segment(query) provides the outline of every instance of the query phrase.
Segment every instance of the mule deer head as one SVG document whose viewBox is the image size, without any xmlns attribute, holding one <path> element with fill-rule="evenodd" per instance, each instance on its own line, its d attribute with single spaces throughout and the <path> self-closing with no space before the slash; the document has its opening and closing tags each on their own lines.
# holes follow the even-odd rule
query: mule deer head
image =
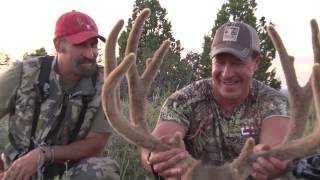
<svg viewBox="0 0 320 180">
<path fill-rule="evenodd" d="M 175 139 L 173 144 L 165 144 L 156 138 L 152 136 L 148 129 L 145 105 L 148 91 L 155 76 L 170 45 L 170 43 L 167 39 L 154 54 L 152 58 L 147 61 L 145 70 L 140 77 L 138 73 L 135 61 L 138 44 L 144 22 L 150 13 L 150 9 L 144 9 L 136 19 L 133 26 L 128 39 L 124 60 L 118 66 L 116 61 L 115 48 L 118 35 L 122 27 L 124 22 L 121 20 L 116 24 L 110 33 L 106 43 L 105 54 L 105 79 L 102 94 L 102 101 L 103 109 L 111 126 L 123 137 L 130 142 L 151 151 L 161 151 L 166 150 L 175 146 L 183 146 L 182 138 L 179 134 L 175 135 Z M 269 27 L 268 31 L 279 54 L 289 90 L 289 98 L 291 114 L 291 128 L 286 138 L 286 142 L 270 151 L 261 153 L 253 153 L 254 142 L 253 139 L 248 139 L 238 158 L 231 162 L 219 167 L 211 166 L 204 166 L 200 161 L 194 160 L 190 155 L 185 161 L 181 162 L 183 166 L 188 167 L 186 173 L 182 176 L 182 180 L 190 180 L 194 179 L 207 180 L 214 178 L 221 180 L 244 180 L 249 176 L 252 170 L 250 165 L 259 157 L 275 157 L 281 159 L 291 159 L 301 157 L 313 152 L 320 146 L 320 129 L 316 128 L 313 133 L 307 137 L 300 138 L 306 125 L 308 110 L 312 100 L 312 93 L 314 98 L 318 120 L 320 120 L 320 101 L 319 97 L 320 89 L 320 66 L 317 64 L 314 65 L 310 81 L 304 87 L 300 87 L 298 83 L 293 65 L 293 57 L 289 56 L 279 36 L 273 27 Z M 120 104 L 119 85 L 125 74 L 129 85 L 130 117 L 131 122 L 122 114 Z M 316 21 L 312 20 L 313 47 L 315 58 L 315 62 L 319 62 L 320 58 L 320 47 L 318 35 L 319 31 Z"/>
</svg>

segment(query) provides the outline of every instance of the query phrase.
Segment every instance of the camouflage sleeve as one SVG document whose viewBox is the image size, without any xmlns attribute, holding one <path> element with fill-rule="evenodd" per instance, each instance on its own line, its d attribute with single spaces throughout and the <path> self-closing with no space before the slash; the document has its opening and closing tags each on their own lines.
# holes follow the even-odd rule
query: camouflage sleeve
<svg viewBox="0 0 320 180">
<path fill-rule="evenodd" d="M 288 106 L 289 106 L 287 98 L 283 95 L 279 93 L 274 93 L 276 94 L 267 95 L 262 99 L 262 103 L 260 111 L 261 113 L 261 119 L 263 120 L 271 116 L 284 116 L 288 117 L 289 115 Z"/>
<path fill-rule="evenodd" d="M 90 131 L 94 132 L 103 133 L 108 133 L 112 132 L 112 128 L 110 126 L 102 109 L 102 107 L 100 107 L 98 111 L 93 120 L 92 125 Z"/>
<path fill-rule="evenodd" d="M 0 73 L 0 85 L 1 89 L 0 98 L 0 118 L 4 116 L 10 112 L 10 111 L 14 106 L 13 102 L 15 95 L 15 94 L 20 83 L 20 80 L 22 68 L 22 63 L 19 61 L 12 63 L 9 68 L 4 71 Z"/>
<path fill-rule="evenodd" d="M 188 111 L 186 107 L 185 109 L 182 103 L 177 100 L 176 99 L 174 95 L 169 97 L 165 102 L 161 109 L 159 119 L 158 121 L 174 121 L 182 125 L 185 130 L 186 130 L 189 128 L 190 124 L 188 117 L 187 119 L 187 115 Z"/>
</svg>

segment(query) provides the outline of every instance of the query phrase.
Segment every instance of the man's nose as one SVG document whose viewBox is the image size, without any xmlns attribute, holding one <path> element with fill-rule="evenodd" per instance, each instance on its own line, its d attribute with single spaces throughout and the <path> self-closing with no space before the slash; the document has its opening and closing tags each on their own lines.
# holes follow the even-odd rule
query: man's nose
<svg viewBox="0 0 320 180">
<path fill-rule="evenodd" d="M 97 48 L 92 47 L 88 47 L 88 49 L 87 47 L 84 53 L 84 56 L 88 58 L 93 59 L 97 57 L 98 53 L 98 52 Z"/>
<path fill-rule="evenodd" d="M 228 63 L 227 62 L 223 68 L 223 73 L 222 71 L 223 76 L 228 77 L 233 76 L 234 72 L 234 69 L 232 64 Z"/>
</svg>

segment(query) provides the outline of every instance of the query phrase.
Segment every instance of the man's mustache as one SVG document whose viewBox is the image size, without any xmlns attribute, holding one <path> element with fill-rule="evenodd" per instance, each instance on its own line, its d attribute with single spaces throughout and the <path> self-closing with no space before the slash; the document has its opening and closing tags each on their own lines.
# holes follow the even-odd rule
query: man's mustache
<svg viewBox="0 0 320 180">
<path fill-rule="evenodd" d="M 79 64 L 90 63 L 94 64 L 95 62 L 96 64 L 96 59 L 84 57 L 83 57 L 79 60 Z"/>
</svg>

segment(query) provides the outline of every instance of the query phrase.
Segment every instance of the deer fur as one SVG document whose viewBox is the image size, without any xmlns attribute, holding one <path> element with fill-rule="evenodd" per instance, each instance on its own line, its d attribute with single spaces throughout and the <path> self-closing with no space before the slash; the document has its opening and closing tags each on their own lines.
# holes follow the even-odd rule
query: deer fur
<svg viewBox="0 0 320 180">
<path fill-rule="evenodd" d="M 153 136 L 149 132 L 146 114 L 146 99 L 150 86 L 158 71 L 165 55 L 170 45 L 170 40 L 164 41 L 160 47 L 154 54 L 152 58 L 147 61 L 145 71 L 139 75 L 135 64 L 137 49 L 144 22 L 150 13 L 150 9 L 144 9 L 136 19 L 129 36 L 126 48 L 124 60 L 118 65 L 116 61 L 115 50 L 118 35 L 123 25 L 123 20 L 118 21 L 110 33 L 106 43 L 105 54 L 105 79 L 102 94 L 102 101 L 103 109 L 110 124 L 115 130 L 119 134 L 129 142 L 154 152 L 166 150 L 177 146 L 182 147 L 184 146 L 182 138 L 179 134 L 175 135 L 173 144 L 165 144 Z M 279 54 L 288 87 L 291 116 L 290 115 L 291 123 L 290 129 L 283 144 L 274 148 L 270 151 L 259 153 L 254 153 L 253 150 L 255 144 L 253 139 L 249 138 L 245 144 L 238 158 L 220 167 L 205 165 L 190 156 L 180 164 L 187 168 L 181 179 L 184 180 L 207 180 L 211 179 L 224 180 L 246 180 L 251 173 L 252 169 L 252 163 L 259 157 L 275 157 L 282 160 L 299 158 L 314 152 L 320 147 L 320 128 L 317 126 L 311 135 L 301 138 L 306 125 L 309 108 L 313 97 L 319 122 L 320 118 L 320 95 L 320 65 L 318 64 L 320 60 L 320 55 L 319 30 L 316 21 L 312 19 L 311 23 L 314 55 L 316 64 L 314 65 L 311 78 L 307 84 L 302 88 L 298 84 L 294 67 L 294 58 L 288 55 L 280 37 L 272 26 L 268 27 L 268 32 Z M 131 123 L 122 113 L 120 104 L 119 85 L 125 75 L 129 85 L 130 117 Z"/>
</svg>

